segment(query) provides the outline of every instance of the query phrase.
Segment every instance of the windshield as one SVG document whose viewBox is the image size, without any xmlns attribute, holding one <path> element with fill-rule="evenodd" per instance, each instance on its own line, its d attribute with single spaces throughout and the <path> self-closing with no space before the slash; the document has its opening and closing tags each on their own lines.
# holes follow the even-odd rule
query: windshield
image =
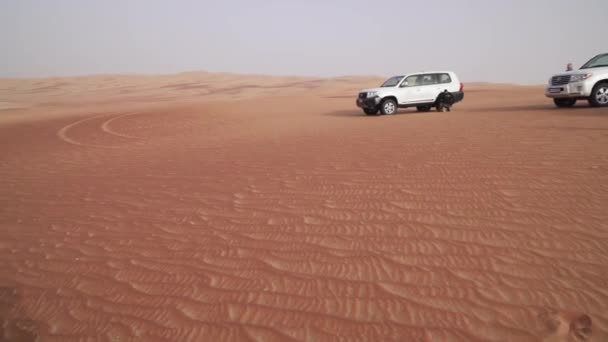
<svg viewBox="0 0 608 342">
<path fill-rule="evenodd" d="M 583 69 L 593 68 L 600 67 L 608 67 L 608 54 L 602 54 L 604 55 L 599 55 L 593 58 L 580 68 Z"/>
<path fill-rule="evenodd" d="M 395 76 L 393 77 L 392 77 L 383 83 L 381 87 L 393 87 L 397 86 L 404 76 Z"/>
</svg>

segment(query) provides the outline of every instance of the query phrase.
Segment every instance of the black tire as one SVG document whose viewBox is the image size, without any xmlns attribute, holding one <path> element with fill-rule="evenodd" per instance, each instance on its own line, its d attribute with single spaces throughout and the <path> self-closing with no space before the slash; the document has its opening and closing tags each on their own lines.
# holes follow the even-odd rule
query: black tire
<svg viewBox="0 0 608 342">
<path fill-rule="evenodd" d="M 431 110 L 431 106 L 430 105 L 427 105 L 423 106 L 418 106 L 416 107 L 419 112 L 429 112 Z"/>
<path fill-rule="evenodd" d="M 568 108 L 572 107 L 576 104 L 577 100 L 576 99 L 566 98 L 555 98 L 554 101 L 554 103 L 557 107 L 562 108 Z"/>
<path fill-rule="evenodd" d="M 363 109 L 363 110 L 366 115 L 377 115 L 379 111 L 378 108 L 373 109 L 367 108 Z"/>
<path fill-rule="evenodd" d="M 593 89 L 592 93 L 588 100 L 591 106 L 596 107 L 604 107 L 608 106 L 608 82 L 603 82 L 595 85 Z"/>
<path fill-rule="evenodd" d="M 387 99 L 383 100 L 380 106 L 380 110 L 383 115 L 389 115 L 397 113 L 398 107 L 396 101 L 392 99 Z"/>
</svg>

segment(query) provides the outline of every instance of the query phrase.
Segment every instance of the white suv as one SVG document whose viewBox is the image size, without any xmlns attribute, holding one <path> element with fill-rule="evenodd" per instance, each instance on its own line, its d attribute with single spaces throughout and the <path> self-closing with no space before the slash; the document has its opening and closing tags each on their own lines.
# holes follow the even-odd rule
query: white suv
<svg viewBox="0 0 608 342">
<path fill-rule="evenodd" d="M 396 76 L 392 77 L 382 84 L 381 87 L 362 90 L 359 94 L 356 103 L 367 115 L 376 115 L 379 111 L 383 114 L 393 114 L 397 112 L 398 108 L 415 107 L 420 111 L 425 112 L 429 112 L 433 106 L 442 111 L 441 100 L 442 94 L 449 93 L 452 104 L 461 101 L 464 97 L 463 84 L 459 82 L 458 78 L 454 72 L 444 71 L 437 72 L 425 72 L 415 73 L 403 76 Z"/>
<path fill-rule="evenodd" d="M 608 106 L 608 52 L 594 57 L 580 68 L 580 70 L 567 72 L 553 76 L 546 87 L 545 93 L 547 97 L 553 98 L 554 102 L 557 107 L 573 107 L 579 99 L 587 100 L 593 106 Z"/>
</svg>

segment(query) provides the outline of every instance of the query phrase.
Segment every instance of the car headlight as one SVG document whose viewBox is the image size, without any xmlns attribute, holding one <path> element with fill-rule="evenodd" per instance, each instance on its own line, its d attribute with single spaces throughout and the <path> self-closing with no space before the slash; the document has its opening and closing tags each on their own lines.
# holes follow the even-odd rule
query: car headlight
<svg viewBox="0 0 608 342">
<path fill-rule="evenodd" d="M 376 91 L 370 91 L 372 92 L 368 92 L 367 95 L 369 97 L 374 97 L 378 95 L 378 92 Z"/>
<path fill-rule="evenodd" d="M 571 76 L 570 82 L 574 83 L 575 82 L 579 82 L 587 79 L 591 77 L 592 75 L 591 73 L 587 73 L 585 74 L 575 74 Z"/>
</svg>

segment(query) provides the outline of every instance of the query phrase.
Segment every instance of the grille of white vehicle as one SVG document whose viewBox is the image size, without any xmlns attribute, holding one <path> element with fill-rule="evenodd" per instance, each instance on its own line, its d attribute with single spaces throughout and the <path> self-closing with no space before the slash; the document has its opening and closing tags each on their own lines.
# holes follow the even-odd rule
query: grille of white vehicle
<svg viewBox="0 0 608 342">
<path fill-rule="evenodd" d="M 569 84 L 571 77 L 570 75 L 559 75 L 561 76 L 556 76 L 552 77 L 552 82 L 551 82 L 553 86 Z"/>
</svg>

